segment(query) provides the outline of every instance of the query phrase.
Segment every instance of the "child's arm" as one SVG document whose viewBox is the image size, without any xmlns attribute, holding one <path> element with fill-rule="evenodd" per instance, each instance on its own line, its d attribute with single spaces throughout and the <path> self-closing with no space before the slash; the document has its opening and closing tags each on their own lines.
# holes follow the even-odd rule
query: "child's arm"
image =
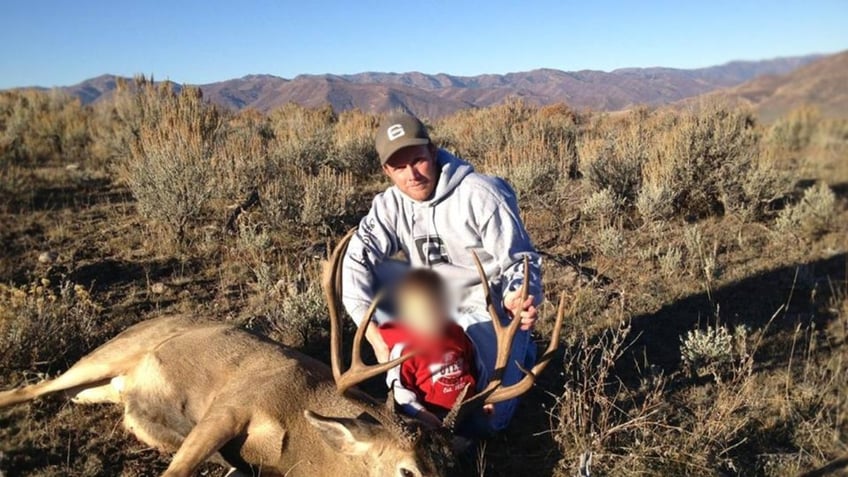
<svg viewBox="0 0 848 477">
<path fill-rule="evenodd" d="M 414 370 L 412 360 L 407 361 L 389 370 L 386 376 L 386 382 L 389 389 L 392 390 L 395 402 L 399 405 L 404 413 L 415 418 L 420 412 L 427 411 L 419 400 L 416 392 L 406 386 L 404 383 L 414 382 Z M 396 344 L 390 351 L 389 361 L 403 356 L 404 344 Z"/>
</svg>

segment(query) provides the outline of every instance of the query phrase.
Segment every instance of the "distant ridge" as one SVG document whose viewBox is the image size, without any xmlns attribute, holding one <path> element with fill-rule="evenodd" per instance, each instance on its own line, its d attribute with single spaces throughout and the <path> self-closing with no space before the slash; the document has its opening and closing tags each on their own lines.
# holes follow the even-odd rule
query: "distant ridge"
<svg viewBox="0 0 848 477">
<path fill-rule="evenodd" d="M 833 117 L 848 118 L 848 50 L 808 64 L 784 75 L 768 75 L 759 77 L 734 87 L 718 91 L 710 95 L 754 108 L 765 120 L 773 119 L 803 105 L 813 106 L 819 109 L 823 115 Z"/>
<path fill-rule="evenodd" d="M 199 86 L 207 99 L 226 107 L 237 110 L 248 108 L 269 111 L 288 103 L 314 107 L 329 104 L 338 111 L 357 109 L 369 112 L 383 112 L 391 110 L 405 110 L 427 117 L 438 117 L 466 108 L 491 106 L 512 97 L 522 98 L 530 104 L 542 105 L 563 102 L 574 108 L 607 111 L 623 110 L 638 104 L 663 105 L 737 85 L 765 75 L 782 75 L 821 59 L 822 54 L 757 61 L 735 61 L 722 65 L 689 70 L 657 67 L 653 68 L 625 68 L 609 72 L 586 70 L 569 72 L 552 69 L 541 69 L 518 73 L 459 76 L 444 74 L 370 72 L 348 75 L 301 75 L 291 79 L 259 74 Z M 108 98 L 115 89 L 116 76 L 102 75 L 71 86 L 58 88 L 90 104 Z"/>
</svg>

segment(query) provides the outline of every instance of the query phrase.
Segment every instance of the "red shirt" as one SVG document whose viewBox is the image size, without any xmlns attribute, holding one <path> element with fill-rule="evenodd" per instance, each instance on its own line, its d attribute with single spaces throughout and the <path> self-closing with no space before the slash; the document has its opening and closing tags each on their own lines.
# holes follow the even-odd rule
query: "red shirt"
<svg viewBox="0 0 848 477">
<path fill-rule="evenodd" d="M 419 354 L 407 360 L 400 365 L 399 376 L 401 386 L 415 393 L 420 403 L 432 411 L 446 411 L 450 410 L 465 387 L 470 386 L 469 395 L 473 394 L 476 383 L 473 345 L 460 326 L 453 323 L 449 324 L 441 340 L 421 346 L 407 329 L 397 322 L 390 322 L 381 326 L 379 330 L 393 357 L 402 356 L 419 349 Z M 398 402 L 402 404 L 415 404 L 411 403 Z"/>
</svg>

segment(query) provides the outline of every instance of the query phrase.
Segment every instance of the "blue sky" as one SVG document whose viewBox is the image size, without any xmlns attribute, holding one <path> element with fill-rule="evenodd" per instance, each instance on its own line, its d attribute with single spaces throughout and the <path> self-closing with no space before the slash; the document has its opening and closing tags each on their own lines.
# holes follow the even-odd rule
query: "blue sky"
<svg viewBox="0 0 848 477">
<path fill-rule="evenodd" d="M 519 71 L 544 67 L 568 70 L 591 69 L 609 70 L 628 66 L 665 66 L 685 68 L 714 65 L 736 59 L 759 59 L 819 52 L 836 52 L 848 47 L 848 0 L 796 1 L 591 1 L 404 1 L 193 1 L 86 1 L 1 0 L 0 9 L 0 88 L 29 85 L 68 85 L 104 73 L 127 75 L 144 73 L 185 83 L 207 83 L 261 72 L 290 78 L 301 73 L 352 73 L 364 71 L 419 71 L 465 75 Z"/>
</svg>

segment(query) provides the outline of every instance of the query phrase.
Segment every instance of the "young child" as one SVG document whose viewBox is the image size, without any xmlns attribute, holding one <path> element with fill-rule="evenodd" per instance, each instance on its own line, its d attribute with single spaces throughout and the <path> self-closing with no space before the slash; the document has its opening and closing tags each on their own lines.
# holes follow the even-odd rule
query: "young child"
<svg viewBox="0 0 848 477">
<path fill-rule="evenodd" d="M 394 290 L 394 304 L 399 319 L 380 326 L 381 335 L 390 349 L 390 358 L 394 359 L 413 351 L 419 353 L 387 373 L 387 384 L 393 391 L 395 400 L 405 414 L 415 417 L 431 427 L 441 426 L 442 420 L 467 386 L 469 397 L 475 393 L 476 378 L 474 349 L 471 342 L 462 329 L 449 318 L 447 292 L 444 282 L 438 274 L 428 269 L 417 269 L 407 273 Z"/>
</svg>

